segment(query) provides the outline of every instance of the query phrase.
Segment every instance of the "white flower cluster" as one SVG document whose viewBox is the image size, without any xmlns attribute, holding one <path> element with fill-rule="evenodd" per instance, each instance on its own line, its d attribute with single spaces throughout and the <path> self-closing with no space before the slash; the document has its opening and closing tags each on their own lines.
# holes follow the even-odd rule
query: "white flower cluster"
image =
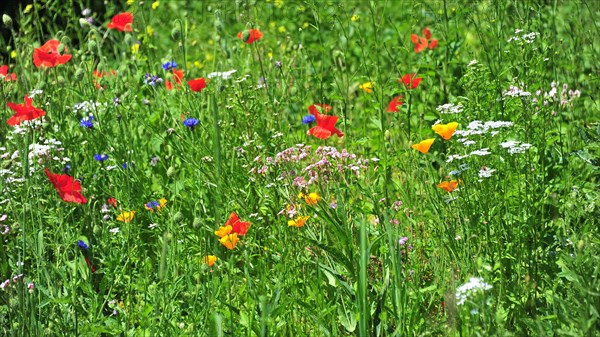
<svg viewBox="0 0 600 337">
<path fill-rule="evenodd" d="M 483 122 L 476 120 L 469 123 L 466 130 L 456 130 L 455 135 L 466 137 L 473 135 L 481 135 L 485 134 L 489 132 L 493 136 L 499 132 L 494 130 L 496 129 L 505 128 L 513 126 L 513 123 L 509 121 L 491 121 Z M 459 142 L 463 142 L 465 141 L 459 138 Z"/>
<path fill-rule="evenodd" d="M 509 38 L 507 42 L 511 42 L 515 41 L 516 42 L 521 42 L 521 41 L 529 44 L 533 43 L 535 39 L 539 36 L 539 33 L 535 32 L 520 34 L 524 31 L 521 29 L 517 29 L 515 30 L 515 34 L 513 37 Z"/>
<path fill-rule="evenodd" d="M 210 79 L 215 77 L 219 77 L 225 80 L 229 79 L 237 70 L 233 69 L 225 72 L 213 72 L 208 74 L 207 77 Z"/>
<path fill-rule="evenodd" d="M 72 111 L 77 114 L 78 113 L 84 113 L 82 114 L 88 117 L 90 113 L 95 112 L 93 113 L 98 112 L 105 111 L 107 107 L 107 103 L 103 103 L 90 101 L 82 101 L 84 102 L 77 103 L 72 107 Z"/>
<path fill-rule="evenodd" d="M 496 171 L 495 169 L 491 169 L 485 166 L 483 166 L 480 170 L 478 174 L 480 178 L 488 178 L 492 176 L 492 173 Z"/>
<path fill-rule="evenodd" d="M 503 148 L 508 149 L 508 151 L 511 155 L 514 154 L 522 153 L 529 149 L 532 145 L 533 144 L 526 143 L 522 143 L 518 141 L 510 140 L 512 141 L 507 141 L 500 144 Z"/>
<path fill-rule="evenodd" d="M 522 97 L 531 96 L 531 93 L 523 90 L 516 86 L 511 86 L 510 85 L 509 90 L 504 91 L 502 94 L 503 97 Z"/>
<path fill-rule="evenodd" d="M 456 289 L 456 293 L 457 305 L 463 305 L 469 297 L 471 297 L 479 293 L 483 292 L 487 290 L 492 289 L 491 285 L 484 282 L 483 278 L 471 277 L 468 282 L 460 286 Z"/>
<path fill-rule="evenodd" d="M 441 105 L 436 108 L 436 110 L 442 114 L 455 114 L 460 113 L 463 111 L 463 107 L 460 103 L 456 104 L 449 103 L 447 104 Z"/>
</svg>

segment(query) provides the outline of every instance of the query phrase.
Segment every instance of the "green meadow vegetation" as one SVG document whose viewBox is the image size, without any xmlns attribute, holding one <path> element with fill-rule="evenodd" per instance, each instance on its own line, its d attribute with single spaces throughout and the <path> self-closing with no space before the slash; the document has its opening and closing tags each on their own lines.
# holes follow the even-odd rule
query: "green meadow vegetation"
<svg viewBox="0 0 600 337">
<path fill-rule="evenodd" d="M 0 89 L 2 95 L 0 137 L 0 336 L 597 336 L 600 329 L 600 123 L 600 4 L 595 1 L 315 1 L 311 0 L 139 1 L 43 0 L 20 8 L 18 14 L 2 16 Z"/>
</svg>

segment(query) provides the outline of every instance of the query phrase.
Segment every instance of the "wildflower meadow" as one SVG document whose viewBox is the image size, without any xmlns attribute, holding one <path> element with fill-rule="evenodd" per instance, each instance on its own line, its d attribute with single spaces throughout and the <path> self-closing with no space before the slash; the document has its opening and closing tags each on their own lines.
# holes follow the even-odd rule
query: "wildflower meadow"
<svg viewBox="0 0 600 337">
<path fill-rule="evenodd" d="M 302 0 L 159 1 L 37 0 L 2 15 L 0 59 L 0 336 L 598 336 L 600 329 L 600 1 L 466 1 L 434 0 L 330 1 Z"/>
</svg>

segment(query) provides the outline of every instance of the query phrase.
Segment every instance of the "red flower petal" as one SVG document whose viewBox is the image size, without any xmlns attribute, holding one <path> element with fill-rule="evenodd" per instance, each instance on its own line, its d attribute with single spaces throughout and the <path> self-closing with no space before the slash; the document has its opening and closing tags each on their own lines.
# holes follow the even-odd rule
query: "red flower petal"
<svg viewBox="0 0 600 337">
<path fill-rule="evenodd" d="M 398 107 L 403 105 L 403 102 L 399 100 L 403 98 L 403 96 L 395 96 L 390 103 L 389 103 L 386 111 L 389 112 L 399 112 Z"/>
<path fill-rule="evenodd" d="M 38 108 L 33 107 L 31 98 L 25 95 L 25 104 L 17 104 L 10 102 L 7 103 L 7 105 L 11 110 L 15 111 L 15 114 L 7 120 L 7 123 L 12 126 L 20 125 L 21 122 L 35 119 L 45 115 L 47 113 L 43 110 Z"/>
<path fill-rule="evenodd" d="M 263 33 L 258 29 L 250 29 L 237 33 L 237 37 L 248 44 L 250 44 L 262 38 L 263 37 Z"/>
<path fill-rule="evenodd" d="M 236 233 L 241 236 L 246 234 L 250 225 L 250 222 L 248 222 L 240 221 L 239 218 L 235 212 L 232 212 L 229 217 L 224 226 L 232 226 L 232 233 Z"/>
<path fill-rule="evenodd" d="M 178 70 L 174 68 L 173 67 L 172 71 L 174 75 L 175 80 L 177 84 L 181 84 L 184 76 L 184 70 Z"/>
<path fill-rule="evenodd" d="M 318 104 L 313 104 L 310 106 L 309 106 L 308 110 L 311 115 L 317 116 L 317 115 L 322 113 L 326 113 L 332 110 L 332 106 L 331 106 L 327 104 L 323 104 L 317 103 Z"/>
<path fill-rule="evenodd" d="M 132 32 L 133 14 L 129 12 L 124 12 L 122 13 L 116 14 L 116 15 L 112 17 L 111 22 L 107 25 L 109 29 L 115 29 L 124 32 Z"/>
<path fill-rule="evenodd" d="M 430 40 L 431 36 L 431 32 L 430 31 L 426 26 L 423 30 L 423 34 L 426 39 L 429 40 Z"/>
<path fill-rule="evenodd" d="M 406 74 L 402 77 L 400 81 L 409 89 L 414 89 L 418 87 L 422 79 L 423 78 L 418 78 L 416 74 L 412 73 L 408 74 Z"/>
<path fill-rule="evenodd" d="M 44 171 L 55 188 L 58 192 L 62 200 L 69 202 L 80 203 L 82 204 L 87 203 L 87 199 L 81 194 L 81 187 L 79 181 L 75 180 L 70 176 L 65 174 L 55 174 L 51 172 L 47 167 Z"/>
<path fill-rule="evenodd" d="M 34 65 L 39 68 L 42 67 L 54 67 L 58 65 L 63 64 L 69 61 L 73 56 L 68 54 L 59 55 L 58 48 L 60 44 L 60 41 L 54 39 L 47 41 L 43 46 L 34 49 L 33 57 Z"/>
<path fill-rule="evenodd" d="M 187 82 L 190 87 L 191 90 L 195 92 L 200 92 L 204 89 L 206 88 L 206 82 L 205 78 L 198 78 L 196 79 L 190 80 Z"/>
<path fill-rule="evenodd" d="M 329 137 L 335 133 L 338 137 L 343 137 L 344 134 L 339 130 L 335 126 L 338 120 L 339 116 L 332 116 L 321 114 L 315 115 L 317 124 L 316 126 L 308 130 L 306 134 L 311 135 L 321 139 L 325 139 Z"/>
</svg>

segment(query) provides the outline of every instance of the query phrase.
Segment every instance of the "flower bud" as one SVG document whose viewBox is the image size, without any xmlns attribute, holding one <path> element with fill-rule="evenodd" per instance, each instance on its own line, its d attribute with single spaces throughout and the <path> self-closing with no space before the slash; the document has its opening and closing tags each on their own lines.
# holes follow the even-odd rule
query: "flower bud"
<svg viewBox="0 0 600 337">
<path fill-rule="evenodd" d="M 167 171 L 167 175 L 169 178 L 173 177 L 176 173 L 176 169 L 172 166 L 170 166 Z"/>
<path fill-rule="evenodd" d="M 77 69 L 74 76 L 76 80 L 81 81 L 84 77 L 84 72 L 82 68 L 77 68 Z"/>
<path fill-rule="evenodd" d="M 174 40 L 179 40 L 181 36 L 181 32 L 179 28 L 175 26 L 171 32 L 171 36 L 173 39 Z"/>
<path fill-rule="evenodd" d="M 180 223 L 184 220 L 184 216 L 182 212 L 178 211 L 174 216 L 173 221 L 176 223 Z"/>
<path fill-rule="evenodd" d="M 88 51 L 93 52 L 96 50 L 97 44 L 95 40 L 89 40 L 88 43 Z"/>
<path fill-rule="evenodd" d="M 13 23 L 12 19 L 9 15 L 5 14 L 3 14 L 2 17 L 2 21 L 4 25 L 5 26 L 9 28 L 12 27 L 12 23 Z"/>
<path fill-rule="evenodd" d="M 80 27 L 82 28 L 86 28 L 84 27 L 90 26 L 90 22 L 84 18 L 80 18 L 79 21 Z"/>
<path fill-rule="evenodd" d="M 193 220 L 193 228 L 199 228 L 201 226 L 202 222 L 200 218 L 196 217 Z"/>
</svg>

